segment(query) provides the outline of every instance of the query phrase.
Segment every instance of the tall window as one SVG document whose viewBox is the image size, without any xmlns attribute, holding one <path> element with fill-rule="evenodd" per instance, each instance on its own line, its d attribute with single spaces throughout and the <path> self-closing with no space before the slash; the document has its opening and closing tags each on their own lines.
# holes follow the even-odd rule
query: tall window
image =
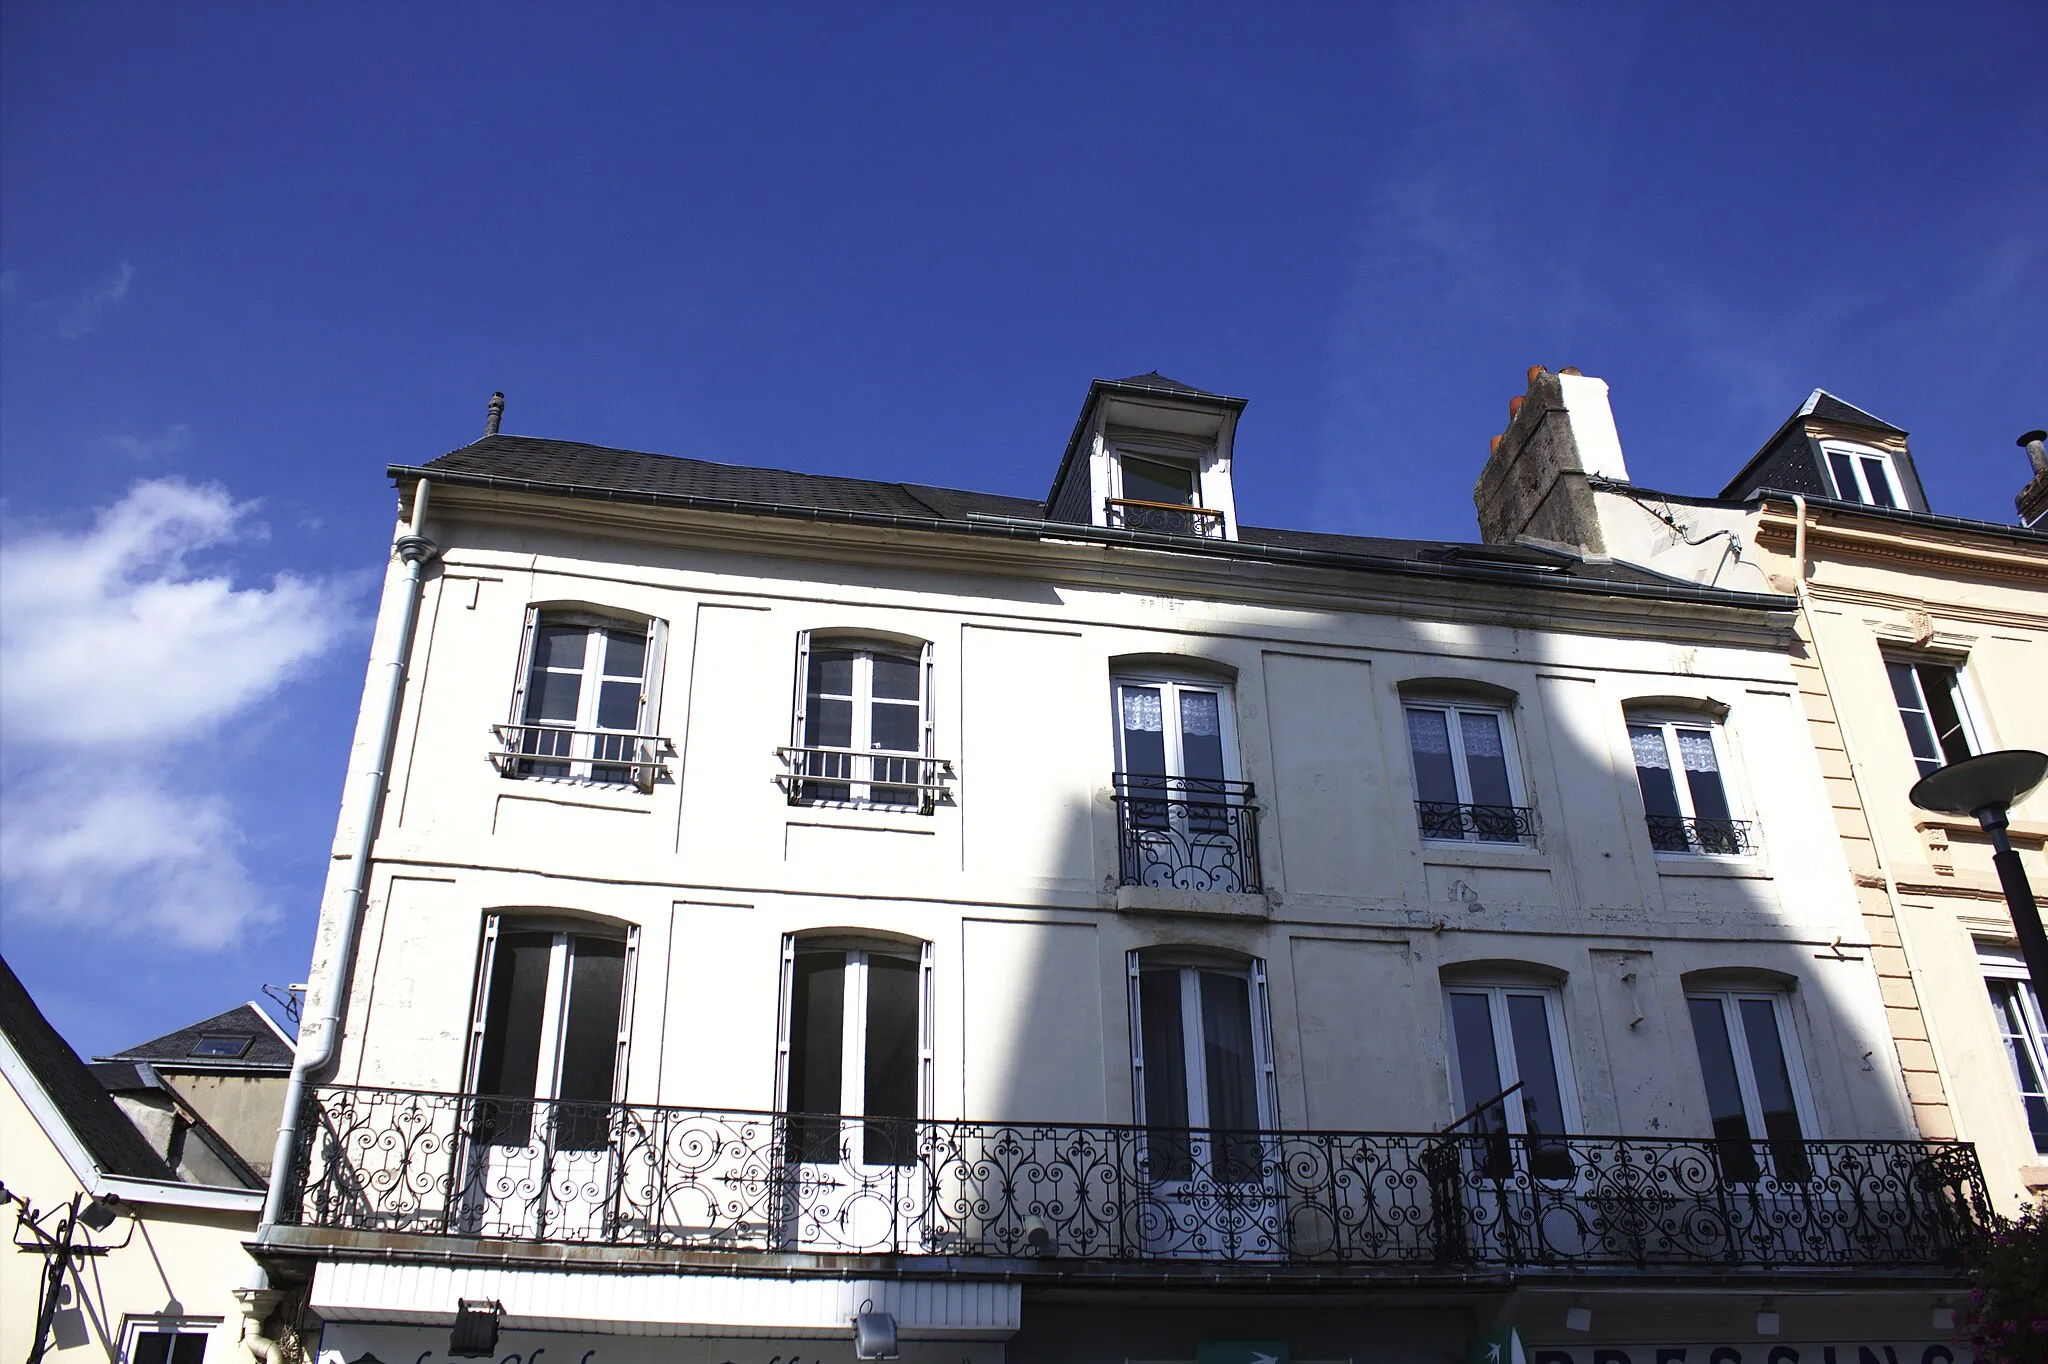
<svg viewBox="0 0 2048 1364">
<path fill-rule="evenodd" d="M 1768 1149 L 1773 1174 L 1783 1180 L 1809 1179 L 1796 1052 L 1792 1044 L 1789 1011 L 1782 995 L 1773 993 L 1699 993 L 1688 993 L 1688 1005 L 1724 1176 L 1740 1181 L 1756 1180 L 1762 1172 L 1758 1149 Z"/>
<path fill-rule="evenodd" d="M 788 1114 L 787 1145 L 789 1159 L 814 1164 L 910 1165 L 916 1161 L 915 1123 L 924 1105 L 929 1073 L 928 1000 L 929 948 L 813 944 L 786 940 L 783 1057 L 783 1107 Z"/>
<path fill-rule="evenodd" d="M 1212 1180 L 1233 1183 L 1255 1182 L 1263 1169 L 1258 1132 L 1272 1125 L 1270 1048 L 1267 1037 L 1263 963 L 1253 962 L 1243 967 L 1175 963 L 1130 955 L 1134 1050 L 1133 1061 L 1138 1116 L 1146 1131 L 1146 1170 L 1154 1181 Z"/>
<path fill-rule="evenodd" d="M 1823 445 L 1836 496 L 1839 500 L 1887 508 L 1902 508 L 1905 504 L 1890 457 L 1884 452 L 1853 446 Z"/>
<path fill-rule="evenodd" d="M 1115 457 L 1116 494 L 1107 500 L 1106 524 L 1116 527 L 1221 538 L 1225 531 L 1223 512 L 1201 506 L 1201 478 L 1195 462 L 1175 459 L 1169 456 L 1120 450 Z"/>
<path fill-rule="evenodd" d="M 1424 838 L 1514 842 L 1529 832 L 1529 812 L 1523 808 L 1507 715 L 1499 709 L 1447 704 L 1409 703 L 1405 711 L 1416 784 L 1419 825 Z"/>
<path fill-rule="evenodd" d="M 800 644 L 801 676 L 790 799 L 796 803 L 825 803 L 930 809 L 936 797 L 936 773 L 929 759 L 929 646 L 808 637 Z"/>
<path fill-rule="evenodd" d="M 1979 942 L 1978 953 L 2001 1036 L 2005 1043 L 2023 1111 L 2037 1152 L 2048 1155 L 2048 1026 L 2044 1026 L 2042 1008 L 2018 949 Z"/>
<path fill-rule="evenodd" d="M 1973 755 L 1977 750 L 1969 721 L 1960 669 L 1946 664 L 1886 659 L 1889 680 L 1916 765 L 1923 777 L 1945 765 Z"/>
<path fill-rule="evenodd" d="M 557 1151 L 596 1151 L 607 1146 L 610 1119 L 627 1043 L 623 1003 L 631 976 L 632 933 L 521 927 L 516 919 L 492 916 L 486 927 L 479 1010 L 475 1019 L 471 1092 L 478 1097 L 477 1127 L 487 1145 L 521 1148 L 538 1139 Z"/>
<path fill-rule="evenodd" d="M 652 787 L 658 761 L 648 740 L 658 713 L 658 686 L 665 641 L 664 622 L 630 623 L 583 614 L 529 609 L 524 663 L 515 692 L 512 724 L 499 730 L 507 745 L 498 765 L 506 775 Z"/>
<path fill-rule="evenodd" d="M 1255 818 L 1249 785 L 1238 780 L 1231 692 L 1219 682 L 1158 676 L 1125 676 L 1115 679 L 1117 762 L 1115 777 L 1122 879 L 1125 884 L 1232 893 L 1257 891 L 1261 884 L 1257 860 Z"/>
<path fill-rule="evenodd" d="M 1658 852 L 1737 855 L 1752 852 L 1749 822 L 1733 818 L 1721 754 L 1719 726 L 1706 721 L 1630 716 L 1628 731 L 1652 845 Z"/>
<path fill-rule="evenodd" d="M 1459 984 L 1446 988 L 1446 1005 L 1452 1041 L 1452 1073 L 1461 1113 L 1470 1116 L 1470 1126 L 1495 1138 L 1487 1147 L 1487 1163 L 1491 1173 L 1503 1173 L 1513 1160 L 1513 1137 L 1520 1137 L 1533 1174 L 1547 1178 L 1568 1177 L 1573 1169 L 1568 1147 L 1561 1139 L 1576 1125 L 1577 1112 L 1563 1040 L 1561 1005 L 1556 992 L 1545 988 Z"/>
</svg>

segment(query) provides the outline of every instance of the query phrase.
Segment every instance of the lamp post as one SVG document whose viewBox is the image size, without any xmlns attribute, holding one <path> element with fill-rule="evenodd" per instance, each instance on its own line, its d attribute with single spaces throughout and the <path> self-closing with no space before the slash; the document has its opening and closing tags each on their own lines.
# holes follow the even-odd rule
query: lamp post
<svg viewBox="0 0 2048 1364">
<path fill-rule="evenodd" d="M 2048 1002 L 2048 940 L 2025 871 L 2007 836 L 2008 809 L 2035 789 L 2048 774 L 2048 754 L 2022 748 L 1981 754 L 1941 767 L 1915 784 L 1908 797 L 1915 806 L 1932 812 L 1975 816 L 1994 847 L 1994 861 L 2037 998 Z"/>
</svg>

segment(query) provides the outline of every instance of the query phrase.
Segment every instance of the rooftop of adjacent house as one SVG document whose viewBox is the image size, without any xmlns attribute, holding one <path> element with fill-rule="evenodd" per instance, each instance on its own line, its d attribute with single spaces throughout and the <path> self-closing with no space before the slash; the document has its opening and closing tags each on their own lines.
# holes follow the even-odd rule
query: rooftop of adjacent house
<svg viewBox="0 0 2048 1364">
<path fill-rule="evenodd" d="M 419 466 L 391 465 L 387 472 L 402 485 L 423 476 L 444 483 L 580 498 L 675 505 L 745 514 L 778 515 L 1021 536 L 1054 535 L 1174 552 L 1481 581 L 1508 582 L 1605 595 L 1678 599 L 1789 611 L 1792 599 L 1699 587 L 1633 565 L 1583 558 L 1541 547 L 1359 536 L 1243 525 L 1232 542 L 1051 522 L 1042 500 L 904 482 L 888 482 L 729 464 L 537 437 L 492 434 Z M 1155 386 L 1159 391 L 1213 397 L 1156 374 L 1098 384 Z"/>
<path fill-rule="evenodd" d="M 100 1168 L 110 1175 L 172 1183 L 176 1178 L 75 1052 L 50 1025 L 4 958 L 0 958 L 0 1029 L 37 1084 Z"/>
<path fill-rule="evenodd" d="M 295 1045 L 264 1010 L 249 1002 L 146 1042 L 94 1060 L 104 1062 L 142 1062 L 173 1069 L 233 1070 L 239 1072 L 289 1072 L 295 1057 Z"/>
<path fill-rule="evenodd" d="M 1770 454 L 1789 427 L 1808 418 L 1904 438 L 1908 432 L 1820 388 L 1815 388 L 1797 410 L 1787 417 L 1773 433 L 1724 485 L 1720 496 L 1730 497 L 1743 487 L 1752 470 Z"/>
</svg>

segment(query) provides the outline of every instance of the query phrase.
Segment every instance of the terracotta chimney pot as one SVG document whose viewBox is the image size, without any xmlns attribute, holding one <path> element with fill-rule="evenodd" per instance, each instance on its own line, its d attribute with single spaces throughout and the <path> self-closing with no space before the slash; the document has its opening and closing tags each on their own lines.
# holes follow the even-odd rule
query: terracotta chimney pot
<svg viewBox="0 0 2048 1364">
<path fill-rule="evenodd" d="M 1524 395 L 1515 395 L 1510 398 L 1508 408 L 1511 423 L 1518 414 L 1524 402 Z"/>
</svg>

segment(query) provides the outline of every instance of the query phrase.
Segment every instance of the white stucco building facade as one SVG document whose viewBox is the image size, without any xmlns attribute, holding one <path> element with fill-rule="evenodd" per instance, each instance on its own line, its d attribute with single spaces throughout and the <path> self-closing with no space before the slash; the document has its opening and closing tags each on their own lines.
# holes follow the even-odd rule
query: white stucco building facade
<svg viewBox="0 0 2048 1364">
<path fill-rule="evenodd" d="M 324 1362 L 439 1360 L 461 1301 L 495 1304 L 501 1358 L 851 1360 L 856 1313 L 887 1314 L 906 1360 L 1435 1360 L 1512 1327 L 1536 1360 L 1808 1359 L 1869 1344 L 1915 1360 L 1967 1359 L 1935 1324 L 1957 1290 L 1952 1248 L 1980 1192 L 1970 1148 L 1918 1140 L 1861 914 L 1787 654 L 1794 603 L 1541 550 L 1332 536 L 1240 526 L 1229 485 L 1242 403 L 1151 376 L 1093 385 L 1045 501 L 729 467 L 499 434 L 395 476 L 402 511 L 315 958 L 305 1054 L 320 1059 L 259 1252 L 274 1282 L 309 1282 Z"/>
</svg>

